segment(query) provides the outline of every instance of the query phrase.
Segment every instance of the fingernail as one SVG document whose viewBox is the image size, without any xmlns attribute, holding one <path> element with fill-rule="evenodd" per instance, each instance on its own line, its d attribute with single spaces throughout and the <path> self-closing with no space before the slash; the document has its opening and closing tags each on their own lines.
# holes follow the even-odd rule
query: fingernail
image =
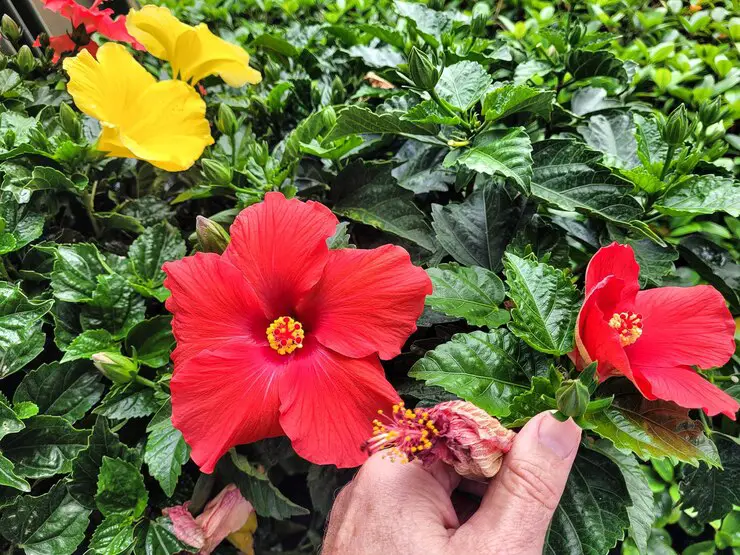
<svg viewBox="0 0 740 555">
<path fill-rule="evenodd" d="M 538 436 L 540 443 L 546 447 L 562 459 L 569 457 L 578 446 L 580 441 L 581 433 L 581 428 L 570 418 L 564 422 L 557 421 L 550 413 L 543 417 L 538 430 Z"/>
</svg>

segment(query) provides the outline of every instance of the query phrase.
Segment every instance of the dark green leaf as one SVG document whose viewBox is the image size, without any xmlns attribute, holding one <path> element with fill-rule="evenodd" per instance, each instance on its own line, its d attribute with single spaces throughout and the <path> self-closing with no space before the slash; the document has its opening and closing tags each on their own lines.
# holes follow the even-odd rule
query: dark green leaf
<svg viewBox="0 0 740 555">
<path fill-rule="evenodd" d="M 685 177 L 680 183 L 670 188 L 666 195 L 653 207 L 662 212 L 673 216 L 708 214 L 723 211 L 734 217 L 740 216 L 740 183 L 730 178 L 726 178 L 713 175 L 691 175 Z"/>
<path fill-rule="evenodd" d="M 456 115 L 451 115 L 443 110 L 434 100 L 425 100 L 411 108 L 407 113 L 402 116 L 402 120 L 411 122 L 422 125 L 426 124 L 447 125 L 456 125 L 462 123 L 460 117 Z"/>
<path fill-rule="evenodd" d="M 114 515 L 106 518 L 99 524 L 92 536 L 89 547 L 91 555 L 121 555 L 130 552 L 130 549 L 134 542 L 134 534 L 133 517 Z"/>
<path fill-rule="evenodd" d="M 165 493 L 169 498 L 173 495 L 181 470 L 182 465 L 186 463 L 189 457 L 189 449 L 180 431 L 174 428 L 171 421 L 171 403 L 166 403 L 157 413 L 147 427 L 148 436 L 144 453 L 144 460 L 148 467 L 150 473 L 160 484 Z"/>
<path fill-rule="evenodd" d="M 436 92 L 441 99 L 462 111 L 467 110 L 480 100 L 491 85 L 491 77 L 483 66 L 475 62 L 469 61 L 462 61 L 445 68 L 435 88 Z"/>
<path fill-rule="evenodd" d="M 531 113 L 542 117 L 549 121 L 554 97 L 554 91 L 549 91 L 537 89 L 525 85 L 507 84 L 488 93 L 483 102 L 482 111 L 487 121 L 496 121 L 516 113 Z"/>
<path fill-rule="evenodd" d="M 696 517 L 701 523 L 708 522 L 722 518 L 731 511 L 734 505 L 740 505 L 740 446 L 736 440 L 717 435 L 715 439 L 722 465 L 722 470 L 704 465 L 694 468 L 684 466 L 680 486 L 684 507 L 694 509 L 697 513 Z"/>
<path fill-rule="evenodd" d="M 396 134 L 408 136 L 430 135 L 435 133 L 434 126 L 417 124 L 401 119 L 405 112 L 396 111 L 377 114 L 366 108 L 352 105 L 344 108 L 338 113 L 336 124 L 324 139 L 325 144 L 348 135 L 357 134 Z"/>
<path fill-rule="evenodd" d="M 510 407 L 511 412 L 509 418 L 505 420 L 505 424 L 508 428 L 522 426 L 537 414 L 544 411 L 556 409 L 557 407 L 555 396 L 557 389 L 562 381 L 562 375 L 551 368 L 548 372 L 548 377 L 538 376 L 534 376 L 531 381 L 531 386 L 529 390 L 516 396 L 512 401 Z"/>
<path fill-rule="evenodd" d="M 95 497 L 96 506 L 104 516 L 118 515 L 140 517 L 146 508 L 148 500 L 148 493 L 145 486 L 143 477 L 137 467 L 122 459 L 103 456 L 97 484 L 97 493 Z"/>
<path fill-rule="evenodd" d="M 391 47 L 387 46 L 372 47 L 364 45 L 355 45 L 348 49 L 347 53 L 353 58 L 361 59 L 366 66 L 377 68 L 396 67 L 406 62 L 404 56 L 395 49 Z"/>
<path fill-rule="evenodd" d="M 509 321 L 508 311 L 498 308 L 504 299 L 504 286 L 500 279 L 491 271 L 478 267 L 462 267 L 456 264 L 443 264 L 436 268 L 429 268 L 428 273 L 433 283 L 434 293 L 426 298 L 426 304 L 431 307 L 450 316 L 464 318 L 472 325 L 495 328 Z"/>
<path fill-rule="evenodd" d="M 87 178 L 76 174 L 74 182 L 63 173 L 53 168 L 47 167 L 35 167 L 32 173 L 32 177 L 27 186 L 34 190 L 78 191 L 84 190 L 88 183 Z"/>
<path fill-rule="evenodd" d="M 564 272 L 546 264 L 540 263 L 533 257 L 522 258 L 507 252 L 505 259 L 505 270 L 509 296 L 517 306 L 511 311 L 512 321 L 509 325 L 510 330 L 534 348 L 542 352 L 558 355 L 568 354 L 573 349 L 573 336 L 578 312 L 580 295 Z"/>
<path fill-rule="evenodd" d="M 443 167 L 442 162 L 448 149 L 412 140 L 408 140 L 396 154 L 395 158 L 403 163 L 393 169 L 392 174 L 400 186 L 413 192 L 417 195 L 434 191 L 446 192 L 449 186 L 455 182 L 456 177 L 455 172 Z"/>
<path fill-rule="evenodd" d="M 145 555 L 176 555 L 184 552 L 193 553 L 198 551 L 177 539 L 170 520 L 160 516 L 157 520 L 149 521 L 146 531 L 145 546 Z"/>
<path fill-rule="evenodd" d="M 23 478 L 19 476 L 15 473 L 15 468 L 13 462 L 9 460 L 0 453 L 0 486 L 13 488 L 25 492 L 31 492 L 31 485 Z"/>
<path fill-rule="evenodd" d="M 128 262 L 130 270 L 135 277 L 135 282 L 151 289 L 155 289 L 161 285 L 165 278 L 162 266 L 166 261 L 177 260 L 185 256 L 186 252 L 185 243 L 178 230 L 165 221 L 145 230 L 132 244 L 128 252 Z"/>
<path fill-rule="evenodd" d="M 108 331 L 100 329 L 94 329 L 86 331 L 74 338 L 67 348 L 61 362 L 69 362 L 80 359 L 90 359 L 92 355 L 101 352 L 120 352 L 120 343 L 112 338 Z"/>
<path fill-rule="evenodd" d="M 318 465 L 312 464 L 308 471 L 307 478 L 307 482 L 312 504 L 315 510 L 326 517 L 329 513 L 334 503 L 335 498 L 342 487 L 348 483 L 354 473 L 354 469 L 339 469 L 332 465 Z"/>
<path fill-rule="evenodd" d="M 100 375 L 88 361 L 79 361 L 74 363 L 61 364 L 56 362 L 43 365 L 27 374 L 16 390 L 13 399 L 15 403 L 29 401 L 35 403 L 42 414 L 62 417 L 70 422 L 74 422 L 82 418 L 95 404 L 102 396 L 104 387 L 100 379 Z"/>
<path fill-rule="evenodd" d="M 22 430 L 25 426 L 15 410 L 12 409 L 9 405 L 9 400 L 6 405 L 4 396 L 0 395 L 0 441 L 7 435 L 16 433 Z"/>
<path fill-rule="evenodd" d="M 623 62 L 616 58 L 612 52 L 604 50 L 593 51 L 576 49 L 569 52 L 565 58 L 565 64 L 566 68 L 572 75 L 574 80 L 579 80 L 597 76 L 613 78 L 623 83 L 627 82 L 627 74 L 624 68 Z"/>
<path fill-rule="evenodd" d="M 413 378 L 423 380 L 429 385 L 439 386 L 475 404 L 495 416 L 505 416 L 509 414 L 509 404 L 513 398 L 527 390 L 528 378 L 546 372 L 546 363 L 543 357 L 530 349 L 505 329 L 497 329 L 487 333 L 480 331 L 452 336 L 452 340 L 439 346 L 414 364 L 409 374 Z"/>
<path fill-rule="evenodd" d="M 83 308 L 80 315 L 81 326 L 86 330 L 95 329 L 106 329 L 115 340 L 125 337 L 128 331 L 144 319 L 146 307 L 144 299 L 136 293 L 123 277 L 116 274 L 97 275 L 97 284 L 88 303 Z"/>
<path fill-rule="evenodd" d="M 162 403 L 156 398 L 154 389 L 135 382 L 122 385 L 114 385 L 97 408 L 92 412 L 116 420 L 145 417 L 158 411 Z"/>
<path fill-rule="evenodd" d="M 692 235 L 680 241 L 679 250 L 682 256 L 699 274 L 705 280 L 717 288 L 736 310 L 740 310 L 740 266 L 733 259 L 732 255 L 727 251 L 698 235 Z"/>
<path fill-rule="evenodd" d="M 38 497 L 24 496 L 17 499 L 15 503 L 4 511 L 0 523 L 0 530 L 5 538 L 19 547 L 28 555 L 72 555 L 84 538 L 90 512 L 77 502 L 70 496 L 64 483 L 60 481 L 47 493 Z"/>
<path fill-rule="evenodd" d="M 25 420 L 25 428 L 17 433 L 10 436 L 4 440 L 3 454 L 15 464 L 17 474 L 31 478 L 42 478 L 52 476 L 56 474 L 70 472 L 72 468 L 72 461 L 86 445 L 89 430 L 76 430 L 66 419 L 56 416 L 44 416 L 38 415 Z"/>
<path fill-rule="evenodd" d="M 95 245 L 84 243 L 70 245 L 60 245 L 56 248 L 54 267 L 52 274 L 51 285 L 55 297 L 60 300 L 70 302 L 88 302 L 92 301 L 94 291 L 98 285 L 98 278 L 109 274 L 102 256 Z"/>
<path fill-rule="evenodd" d="M 503 268 L 502 257 L 508 243 L 530 214 L 526 210 L 526 201 L 521 198 L 512 198 L 506 189 L 492 184 L 486 184 L 471 195 L 462 203 L 451 203 L 444 206 L 432 205 L 433 227 L 438 241 L 453 258 L 463 265 L 478 266 L 497 272 Z"/>
<path fill-rule="evenodd" d="M 42 352 L 45 340 L 45 335 L 41 329 L 43 316 L 52 308 L 53 301 L 35 302 L 28 299 L 20 289 L 5 282 L 0 282 L 0 378 L 4 378 L 21 369 Z"/>
<path fill-rule="evenodd" d="M 157 368 L 164 366 L 169 362 L 170 352 L 174 343 L 174 338 L 172 334 L 171 320 L 170 316 L 162 315 L 143 321 L 131 328 L 126 337 L 126 346 L 129 351 L 135 351 L 137 360 L 148 367 Z"/>
<path fill-rule="evenodd" d="M 634 136 L 635 128 L 629 113 L 616 112 L 607 116 L 603 115 L 594 115 L 589 118 L 587 125 L 578 127 L 578 131 L 583 137 L 586 143 L 595 150 L 602 152 L 605 156 L 605 163 L 611 167 L 626 168 L 632 168 L 640 164 L 637 154 L 637 144 Z"/>
<path fill-rule="evenodd" d="M 433 37 L 438 41 L 443 33 L 451 29 L 452 25 L 452 18 L 448 13 L 431 9 L 424 5 L 419 3 L 396 0 L 395 5 L 397 10 L 400 15 L 409 19 L 421 33 Z"/>
<path fill-rule="evenodd" d="M 18 204 L 10 192 L 2 192 L 0 196 L 0 222 L 4 222 L 4 229 L 0 229 L 0 255 L 19 250 L 41 236 L 44 228 L 44 217 L 32 210 L 28 204 Z"/>
</svg>

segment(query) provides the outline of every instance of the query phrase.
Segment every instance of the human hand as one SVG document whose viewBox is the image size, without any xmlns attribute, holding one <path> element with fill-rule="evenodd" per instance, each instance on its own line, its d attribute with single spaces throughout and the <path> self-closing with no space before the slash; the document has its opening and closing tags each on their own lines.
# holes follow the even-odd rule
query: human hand
<svg viewBox="0 0 740 555">
<path fill-rule="evenodd" d="M 480 506 L 467 521 L 458 514 L 451 497 L 462 480 L 451 467 L 439 461 L 427 468 L 418 463 L 403 464 L 392 462 L 380 452 L 374 455 L 364 464 L 353 481 L 340 492 L 332 510 L 323 549 L 323 555 L 382 555 L 394 553 L 433 555 L 474 553 L 478 555 L 511 554 L 541 555 L 548 527 L 563 491 L 580 442 L 581 430 L 573 421 L 559 422 L 549 413 L 541 413 L 528 422 L 517 435 L 511 450 L 505 457 L 501 470 L 484 490 Z"/>
</svg>

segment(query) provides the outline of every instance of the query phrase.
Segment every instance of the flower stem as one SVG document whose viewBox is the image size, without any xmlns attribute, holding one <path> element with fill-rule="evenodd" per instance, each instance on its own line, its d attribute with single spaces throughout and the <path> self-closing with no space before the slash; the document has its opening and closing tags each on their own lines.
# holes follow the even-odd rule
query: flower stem
<svg viewBox="0 0 740 555">
<path fill-rule="evenodd" d="M 669 145 L 666 155 L 665 161 L 661 172 L 660 179 L 662 181 L 664 180 L 667 173 L 672 160 L 673 156 L 675 152 L 675 145 Z"/>
<path fill-rule="evenodd" d="M 134 378 L 134 381 L 142 385 L 155 389 L 159 388 L 158 387 L 156 383 L 137 374 Z"/>
<path fill-rule="evenodd" d="M 95 211 L 94 206 L 94 199 L 95 199 L 98 182 L 97 180 L 93 182 L 92 189 L 90 193 L 85 195 L 84 200 L 85 200 L 84 205 L 93 229 L 93 231 L 96 237 L 100 237 L 100 229 L 96 218 L 94 214 Z"/>
<path fill-rule="evenodd" d="M 431 97 L 435 102 L 442 110 L 445 114 L 451 117 L 457 117 L 460 121 L 463 127 L 469 132 L 472 130 L 470 124 L 449 108 L 446 105 L 439 97 L 435 90 L 430 90 L 429 93 Z"/>
<path fill-rule="evenodd" d="M 704 428 L 705 434 L 710 437 L 712 436 L 712 430 L 709 425 L 703 410 L 700 410 L 699 413 L 700 419 Z"/>
</svg>

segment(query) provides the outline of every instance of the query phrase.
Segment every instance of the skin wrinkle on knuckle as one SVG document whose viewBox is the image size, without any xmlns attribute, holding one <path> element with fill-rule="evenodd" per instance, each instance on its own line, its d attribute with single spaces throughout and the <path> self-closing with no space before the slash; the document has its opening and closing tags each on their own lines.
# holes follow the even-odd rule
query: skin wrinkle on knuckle
<svg viewBox="0 0 740 555">
<path fill-rule="evenodd" d="M 540 505 L 550 513 L 555 510 L 559 501 L 560 493 L 554 489 L 543 475 L 547 471 L 525 460 L 515 459 L 510 461 L 501 477 L 500 485 L 507 490 L 514 499 L 514 503 L 517 499 L 529 502 L 531 499 Z"/>
</svg>

